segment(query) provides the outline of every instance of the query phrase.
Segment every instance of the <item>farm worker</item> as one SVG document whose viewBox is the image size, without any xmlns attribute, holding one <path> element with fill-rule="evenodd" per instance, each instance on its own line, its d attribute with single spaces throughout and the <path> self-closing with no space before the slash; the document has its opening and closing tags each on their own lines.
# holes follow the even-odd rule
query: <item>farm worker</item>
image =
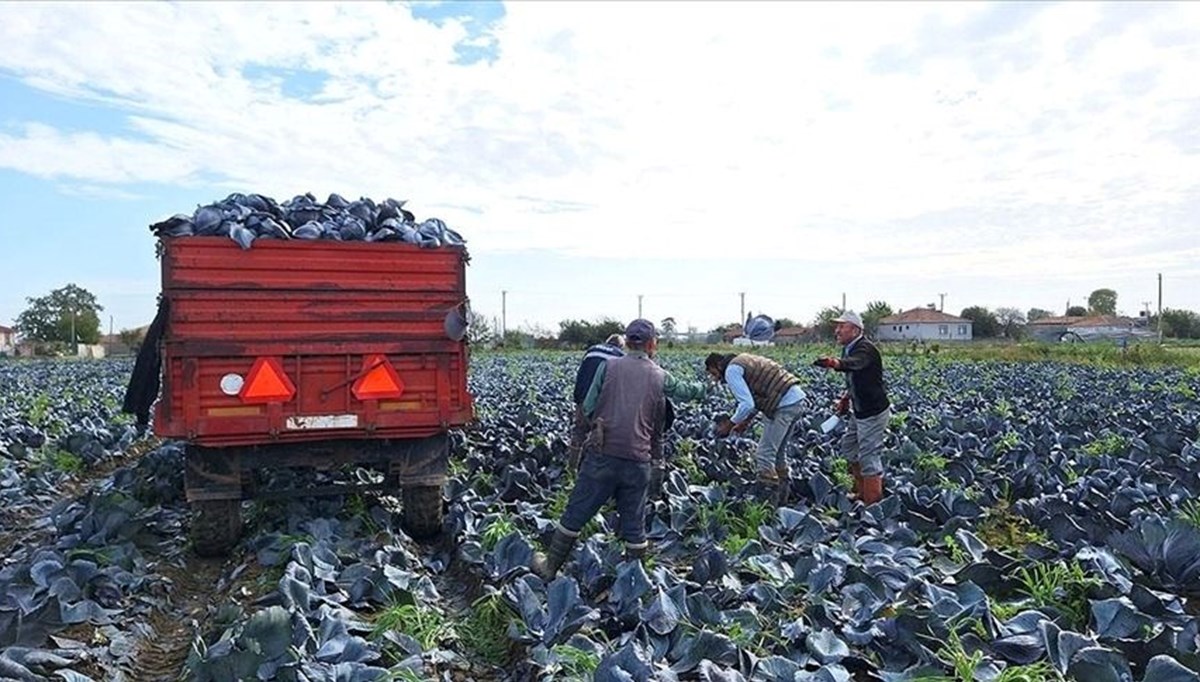
<svg viewBox="0 0 1200 682">
<path fill-rule="evenodd" d="M 603 343 L 593 345 L 587 349 L 576 375 L 573 396 L 575 411 L 568 452 L 568 463 L 572 471 L 577 470 L 584 439 L 588 429 L 588 421 L 583 412 L 583 403 L 598 367 L 610 358 L 622 357 L 624 353 L 624 337 L 620 334 L 612 334 Z"/>
<path fill-rule="evenodd" d="M 882 359 L 877 347 L 864 337 L 862 318 L 854 311 L 847 311 L 833 320 L 836 324 L 834 332 L 837 342 L 844 347 L 841 357 L 822 357 L 813 362 L 815 366 L 846 373 L 847 390 L 835 404 L 835 410 L 840 416 L 849 413 L 845 431 L 840 441 L 839 451 L 849 462 L 854 481 L 854 491 L 866 505 L 870 505 L 882 499 L 883 475 L 882 451 L 890 416 L 890 408 L 883 377 Z"/>
<path fill-rule="evenodd" d="M 706 358 L 705 369 L 715 381 L 728 385 L 738 404 L 732 417 L 718 421 L 716 435 L 723 438 L 731 433 L 744 433 L 759 411 L 766 417 L 763 433 L 758 445 L 755 461 L 759 482 L 777 487 L 789 479 L 789 469 L 786 456 L 787 439 L 801 410 L 804 393 L 799 387 L 800 380 L 773 360 L 748 353 L 730 354 L 711 353 Z"/>
<path fill-rule="evenodd" d="M 652 453 L 660 453 L 667 399 L 694 400 L 706 395 L 703 383 L 678 380 L 653 361 L 657 346 L 657 333 L 652 322 L 636 318 L 625 329 L 626 353 L 623 357 L 607 358 L 597 369 L 583 403 L 583 412 L 591 425 L 584 443 L 582 460 L 575 485 L 545 555 L 537 552 L 530 567 L 545 580 L 552 579 L 571 552 L 584 525 L 611 499 L 615 499 L 619 522 L 618 535 L 623 540 L 627 559 L 640 559 L 646 551 L 645 512 L 652 467 Z"/>
</svg>

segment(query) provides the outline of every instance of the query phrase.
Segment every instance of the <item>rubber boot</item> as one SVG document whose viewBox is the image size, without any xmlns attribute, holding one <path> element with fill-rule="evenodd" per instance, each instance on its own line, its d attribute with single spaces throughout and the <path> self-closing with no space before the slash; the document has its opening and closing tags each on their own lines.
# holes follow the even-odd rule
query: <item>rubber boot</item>
<svg viewBox="0 0 1200 682">
<path fill-rule="evenodd" d="M 874 504 L 882 499 L 883 495 L 883 479 L 882 475 L 875 475 L 861 477 L 861 501 L 866 505 Z"/>
<path fill-rule="evenodd" d="M 629 561 L 641 561 L 647 553 L 648 547 L 647 541 L 639 544 L 635 544 L 625 543 L 624 550 L 624 560 Z"/>
<path fill-rule="evenodd" d="M 557 574 L 562 565 L 566 561 L 578 538 L 577 534 L 572 535 L 559 526 L 556 530 L 549 544 L 548 551 L 544 554 L 540 552 L 535 553 L 531 563 L 531 570 L 545 581 L 552 580 Z"/>
</svg>

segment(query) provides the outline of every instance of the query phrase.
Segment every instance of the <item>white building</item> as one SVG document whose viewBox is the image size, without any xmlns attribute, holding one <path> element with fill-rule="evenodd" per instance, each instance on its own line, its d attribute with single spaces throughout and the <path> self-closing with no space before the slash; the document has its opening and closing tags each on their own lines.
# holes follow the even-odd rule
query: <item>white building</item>
<svg viewBox="0 0 1200 682">
<path fill-rule="evenodd" d="M 929 308 L 916 308 L 880 319 L 876 333 L 876 339 L 883 341 L 914 340 L 931 341 L 967 341 L 973 339 L 973 325 L 971 320 L 951 315 Z"/>
<path fill-rule="evenodd" d="M 10 356 L 14 354 L 16 345 L 15 338 L 15 330 L 4 326 L 0 326 L 0 354 L 8 355 Z"/>
</svg>

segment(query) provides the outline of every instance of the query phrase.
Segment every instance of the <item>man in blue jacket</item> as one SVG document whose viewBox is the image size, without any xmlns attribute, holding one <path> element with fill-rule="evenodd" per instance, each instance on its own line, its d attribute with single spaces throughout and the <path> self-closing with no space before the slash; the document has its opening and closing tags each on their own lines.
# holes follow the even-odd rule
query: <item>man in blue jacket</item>
<svg viewBox="0 0 1200 682">
<path fill-rule="evenodd" d="M 853 311 L 847 311 L 835 319 L 835 339 L 844 348 L 840 358 L 822 357 L 813 362 L 815 366 L 846 373 L 847 392 L 834 404 L 838 415 L 850 414 L 839 446 L 840 452 L 849 462 L 855 485 L 855 492 L 865 504 L 869 505 L 879 501 L 883 494 L 883 448 L 891 413 L 883 375 L 882 358 L 876 346 L 864 337 L 861 317 Z"/>
<path fill-rule="evenodd" d="M 612 334 L 603 343 L 594 345 L 588 348 L 577 371 L 573 393 L 575 411 L 568 451 L 568 462 L 571 470 L 577 469 L 584 439 L 588 429 L 588 421 L 583 412 L 583 403 L 598 367 L 608 359 L 624 357 L 624 337 L 620 334 Z"/>
</svg>

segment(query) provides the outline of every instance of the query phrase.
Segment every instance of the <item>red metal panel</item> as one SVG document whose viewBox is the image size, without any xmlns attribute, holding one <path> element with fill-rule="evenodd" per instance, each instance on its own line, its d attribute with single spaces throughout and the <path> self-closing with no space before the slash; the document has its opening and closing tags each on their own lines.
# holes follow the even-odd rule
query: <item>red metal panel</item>
<svg viewBox="0 0 1200 682">
<path fill-rule="evenodd" d="M 233 445 L 363 437 L 382 438 L 423 437 L 473 419 L 473 403 L 466 389 L 467 346 L 446 338 L 442 322 L 447 312 L 465 300 L 465 251 L 460 248 L 421 249 L 407 244 L 372 244 L 319 241 L 258 241 L 247 251 L 225 238 L 190 237 L 164 241 L 163 288 L 172 305 L 164 341 L 164 386 L 155 417 L 156 433 L 209 445 Z M 221 378 L 231 373 L 245 377 L 257 357 L 276 355 L 298 392 L 287 402 L 253 406 L 221 390 Z M 404 395 L 393 401 L 357 401 L 349 390 L 367 355 L 384 354 L 404 383 Z M 290 417 L 317 417 L 323 428 L 288 428 Z M 341 421 L 351 414 L 358 416 L 358 426 L 348 427 Z"/>
</svg>

